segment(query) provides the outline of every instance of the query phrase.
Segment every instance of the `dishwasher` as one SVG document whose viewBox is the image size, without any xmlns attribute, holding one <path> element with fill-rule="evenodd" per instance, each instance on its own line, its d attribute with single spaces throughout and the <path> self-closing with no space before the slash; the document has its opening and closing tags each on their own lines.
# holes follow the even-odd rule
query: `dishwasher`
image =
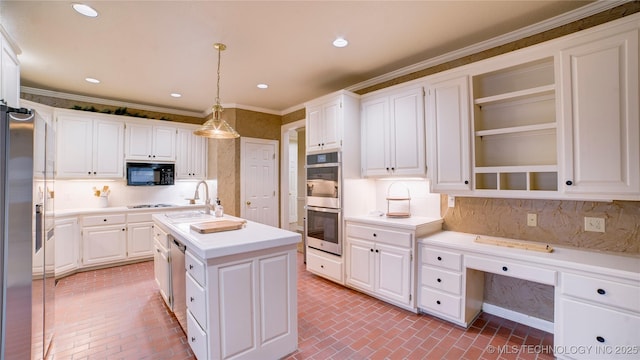
<svg viewBox="0 0 640 360">
<path fill-rule="evenodd" d="M 170 253 L 171 263 L 171 280 L 173 296 L 173 311 L 180 325 L 185 333 L 187 332 L 186 325 L 186 281 L 185 258 L 185 254 L 186 246 L 174 238 L 172 237 Z"/>
</svg>

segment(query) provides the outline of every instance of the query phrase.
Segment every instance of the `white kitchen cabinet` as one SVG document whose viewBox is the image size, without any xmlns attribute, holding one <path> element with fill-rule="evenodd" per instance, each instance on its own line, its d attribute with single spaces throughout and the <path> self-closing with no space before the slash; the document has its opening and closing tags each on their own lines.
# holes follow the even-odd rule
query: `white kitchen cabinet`
<svg viewBox="0 0 640 360">
<path fill-rule="evenodd" d="M 160 121 L 151 120 L 147 120 L 148 123 L 134 122 L 127 121 L 125 135 L 125 154 L 126 160 L 147 161 L 176 161 L 176 135 L 177 131 L 175 127 L 156 124 Z"/>
<path fill-rule="evenodd" d="M 456 75 L 449 78 L 436 80 L 428 84 L 428 112 L 426 120 L 428 139 L 428 166 L 432 192 L 467 192 L 471 190 L 471 184 L 470 161 L 471 157 L 470 146 L 469 86 L 467 75 Z"/>
<path fill-rule="evenodd" d="M 351 122 L 358 121 L 357 116 L 359 104 L 359 99 L 358 95 L 345 91 L 340 91 L 305 104 L 306 108 L 306 136 L 307 152 L 312 152 L 338 150 L 342 149 L 344 136 L 344 122 Z M 347 134 L 351 136 L 355 134 Z"/>
<path fill-rule="evenodd" d="M 207 175 L 207 139 L 193 134 L 194 129 L 188 128 L 178 128 L 177 132 L 176 163 L 176 179 L 205 179 Z"/>
<path fill-rule="evenodd" d="M 424 91 L 422 85 L 411 85 L 369 94 L 362 98 L 361 120 L 362 132 L 362 176 L 424 176 L 426 171 L 425 156 L 424 99 Z"/>
<path fill-rule="evenodd" d="M 99 117 L 93 117 L 90 113 L 75 111 L 66 111 L 56 110 L 56 160 L 56 177 L 61 179 L 70 178 L 74 179 L 89 178 L 124 178 L 123 148 L 124 132 L 124 123 L 118 120 L 106 119 Z"/>
<path fill-rule="evenodd" d="M 55 276 L 58 278 L 75 271 L 78 267 L 79 240 L 80 232 L 78 225 L 78 220 L 75 216 L 68 218 L 61 218 L 55 220 L 55 268 Z"/>
<path fill-rule="evenodd" d="M 415 311 L 413 293 L 413 281 L 414 277 L 413 264 L 413 253 L 414 249 L 413 236 L 411 232 L 396 229 L 392 230 L 375 226 L 347 222 L 346 229 L 346 284 L 374 296 L 404 308 Z"/>
<path fill-rule="evenodd" d="M 169 253 L 170 252 L 168 235 L 158 226 L 154 226 L 153 230 L 154 244 L 154 277 L 159 289 L 160 294 L 167 305 L 171 310 L 172 307 L 171 269 Z"/>
<path fill-rule="evenodd" d="M 127 223 L 127 259 L 148 258 L 153 256 L 153 222 L 138 222 L 136 223 Z"/>
<path fill-rule="evenodd" d="M 20 65 L 12 44 L 2 31 L 0 31 L 0 48 L 1 52 L 0 57 L 0 99 L 4 101 L 9 107 L 20 108 Z"/>
<path fill-rule="evenodd" d="M 191 348 L 199 359 L 238 359 L 275 358 L 285 349 L 295 350 L 297 346 L 297 306 L 291 306 L 295 303 L 296 291 L 295 278 L 287 275 L 295 272 L 296 262 L 295 250 L 261 251 L 249 258 L 239 259 L 237 255 L 205 262 L 187 250 L 185 260 L 187 267 L 186 281 L 187 305 L 187 336 Z"/>
<path fill-rule="evenodd" d="M 344 285 L 344 262 L 342 257 L 312 248 L 306 246 L 306 253 L 307 257 L 306 266 L 307 271 L 323 277 L 342 285 Z"/>
<path fill-rule="evenodd" d="M 600 33 L 583 39 L 580 43 L 561 51 L 562 93 L 562 114 L 564 122 L 563 150 L 564 154 L 564 168 L 563 189 L 565 193 L 578 196 L 593 195 L 605 198 L 636 200 L 640 199 L 640 145 L 638 29 L 603 37 Z"/>
<path fill-rule="evenodd" d="M 115 262 L 127 260 L 127 242 L 125 216 L 124 214 L 110 214 L 106 215 L 86 216 L 82 217 L 82 265 L 87 266 L 109 264 Z"/>
</svg>

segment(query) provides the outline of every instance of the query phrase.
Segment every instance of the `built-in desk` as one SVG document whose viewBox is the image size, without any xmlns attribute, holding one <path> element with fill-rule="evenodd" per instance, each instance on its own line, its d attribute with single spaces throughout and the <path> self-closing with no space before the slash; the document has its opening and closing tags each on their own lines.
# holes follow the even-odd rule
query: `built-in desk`
<svg viewBox="0 0 640 360">
<path fill-rule="evenodd" d="M 444 231 L 420 239 L 420 258 L 418 304 L 420 310 L 465 327 L 470 325 L 483 308 L 484 273 L 488 272 L 527 280 L 554 286 L 554 321 L 550 328 L 544 330 L 554 333 L 554 354 L 559 358 L 586 359 L 635 359 L 640 358 L 640 273 L 640 257 L 583 250 L 573 248 L 557 247 L 550 253 L 477 243 L 473 234 Z"/>
</svg>

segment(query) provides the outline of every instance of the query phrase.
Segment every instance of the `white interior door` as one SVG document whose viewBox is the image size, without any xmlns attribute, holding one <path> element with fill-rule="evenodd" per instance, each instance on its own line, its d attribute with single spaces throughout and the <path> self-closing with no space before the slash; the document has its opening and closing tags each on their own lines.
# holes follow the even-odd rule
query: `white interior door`
<svg viewBox="0 0 640 360">
<path fill-rule="evenodd" d="M 278 141 L 242 137 L 241 140 L 241 216 L 245 219 L 277 227 L 279 210 L 278 205 L 278 182 L 277 178 L 278 158 L 277 154 L 278 150 Z"/>
</svg>

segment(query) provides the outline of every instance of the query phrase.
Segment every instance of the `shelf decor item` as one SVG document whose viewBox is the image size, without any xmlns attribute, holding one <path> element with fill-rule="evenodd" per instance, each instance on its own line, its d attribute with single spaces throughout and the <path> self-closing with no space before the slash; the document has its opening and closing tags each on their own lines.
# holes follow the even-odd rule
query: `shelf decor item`
<svg viewBox="0 0 640 360">
<path fill-rule="evenodd" d="M 392 182 L 387 189 L 387 211 L 386 216 L 390 218 L 408 218 L 411 216 L 410 209 L 410 204 L 411 198 L 409 189 L 407 188 L 405 184 L 398 182 Z"/>
</svg>

